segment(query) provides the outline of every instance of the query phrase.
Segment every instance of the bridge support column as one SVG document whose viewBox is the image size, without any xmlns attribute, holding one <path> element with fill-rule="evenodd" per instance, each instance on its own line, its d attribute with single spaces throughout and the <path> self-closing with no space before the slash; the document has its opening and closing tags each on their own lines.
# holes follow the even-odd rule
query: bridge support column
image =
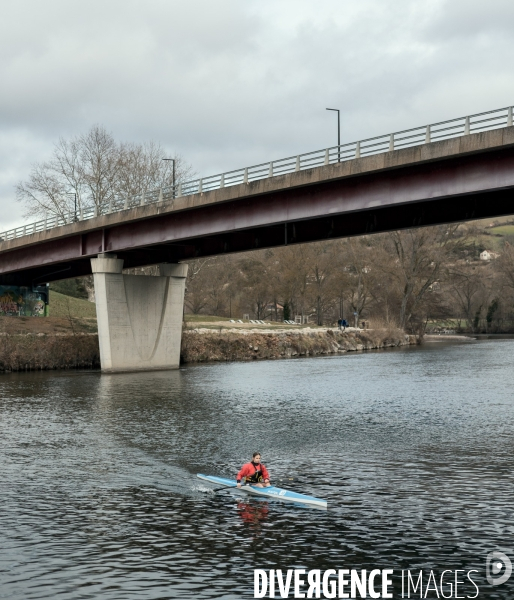
<svg viewBox="0 0 514 600">
<path fill-rule="evenodd" d="M 101 365 L 102 371 L 109 372 L 174 369 L 179 367 L 185 284 L 188 264 L 159 264 L 160 276 L 122 275 L 123 261 L 112 254 L 99 254 L 97 258 L 91 260 L 95 290 Z"/>
</svg>

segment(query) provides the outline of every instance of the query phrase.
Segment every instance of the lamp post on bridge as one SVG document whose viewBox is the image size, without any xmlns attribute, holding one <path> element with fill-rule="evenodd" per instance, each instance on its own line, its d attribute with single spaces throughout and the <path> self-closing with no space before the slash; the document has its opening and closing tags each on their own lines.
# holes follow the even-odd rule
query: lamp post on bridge
<svg viewBox="0 0 514 600">
<path fill-rule="evenodd" d="M 338 134 L 338 162 L 340 162 L 340 109 L 326 108 L 326 110 L 337 112 Z"/>
<path fill-rule="evenodd" d="M 176 174 L 175 165 L 176 160 L 173 158 L 164 158 L 161 160 L 166 161 L 171 161 L 172 163 L 172 181 L 173 189 L 172 193 L 174 199 L 175 197 L 175 178 Z"/>
</svg>

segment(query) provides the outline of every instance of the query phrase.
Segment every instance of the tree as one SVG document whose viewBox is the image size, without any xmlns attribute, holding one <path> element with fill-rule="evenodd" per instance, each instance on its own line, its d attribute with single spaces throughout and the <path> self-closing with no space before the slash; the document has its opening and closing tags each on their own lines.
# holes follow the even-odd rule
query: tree
<svg viewBox="0 0 514 600">
<path fill-rule="evenodd" d="M 456 304 L 458 312 L 456 316 L 464 318 L 469 329 L 474 333 L 477 329 L 479 325 L 480 315 L 484 306 L 487 302 L 488 291 L 487 280 L 484 269 L 470 263 L 465 264 L 454 270 L 450 274 L 449 292 Z"/>
<path fill-rule="evenodd" d="M 186 283 L 185 302 L 192 314 L 198 314 L 204 309 L 208 302 L 208 297 L 206 289 L 205 279 L 203 275 L 204 270 L 214 263 L 218 259 L 211 257 L 193 260 L 188 262 L 188 274 Z"/>
<path fill-rule="evenodd" d="M 26 206 L 25 216 L 52 214 L 68 219 L 75 209 L 75 203 L 79 215 L 84 209 L 93 208 L 100 212 L 109 205 L 123 206 L 126 199 L 173 185 L 173 177 L 163 148 L 158 143 L 132 144 L 117 142 L 112 135 L 99 125 L 95 125 L 85 134 L 69 139 L 60 138 L 54 147 L 50 161 L 34 164 L 27 180 L 16 185 L 16 198 Z M 176 155 L 176 183 L 193 176 L 191 168 L 180 156 Z"/>
<path fill-rule="evenodd" d="M 513 289 L 514 289 L 514 245 L 508 242 L 505 242 L 502 253 L 496 262 L 496 267 L 499 272 L 504 276 L 506 285 Z"/>
<path fill-rule="evenodd" d="M 346 264 L 347 274 L 345 287 L 346 291 L 345 295 L 351 307 L 354 318 L 354 326 L 358 327 L 359 319 L 361 315 L 373 300 L 371 292 L 373 272 L 368 242 L 366 238 L 360 238 L 356 240 L 352 239 L 346 240 Z"/>
<path fill-rule="evenodd" d="M 279 266 L 282 273 L 282 281 L 281 292 L 283 300 L 283 305 L 287 304 L 291 318 L 300 313 L 303 319 L 307 306 L 308 300 L 307 296 L 310 265 L 308 257 L 308 249 L 306 245 L 296 245 L 283 248 L 276 254 L 280 261 Z"/>
<path fill-rule="evenodd" d="M 440 282 L 445 275 L 445 265 L 451 255 L 463 241 L 456 234 L 459 225 L 443 226 L 396 231 L 389 234 L 388 241 L 391 246 L 394 259 L 386 268 L 398 284 L 401 294 L 401 299 L 399 313 L 399 325 L 404 330 L 415 312 L 420 306 L 426 294 L 436 282 Z"/>
<path fill-rule="evenodd" d="M 267 259 L 271 257 L 265 253 L 269 251 L 263 251 L 250 253 L 241 260 L 240 268 L 242 277 L 240 283 L 246 305 L 250 307 L 256 319 L 263 319 L 265 316 L 266 307 L 272 300 L 273 294 L 270 285 L 270 280 L 267 265 Z"/>
<path fill-rule="evenodd" d="M 324 325 L 324 314 L 327 310 L 333 301 L 330 294 L 330 286 L 331 280 L 334 276 L 336 261 L 336 256 L 334 244 L 325 242 L 325 243 L 312 244 L 309 249 L 310 259 L 310 274 L 314 291 L 317 320 L 318 327 Z"/>
</svg>

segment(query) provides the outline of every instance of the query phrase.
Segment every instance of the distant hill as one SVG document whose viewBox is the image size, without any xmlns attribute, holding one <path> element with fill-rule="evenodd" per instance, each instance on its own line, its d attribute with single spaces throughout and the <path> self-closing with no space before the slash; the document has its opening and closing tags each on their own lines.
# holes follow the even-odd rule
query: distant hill
<svg viewBox="0 0 514 600">
<path fill-rule="evenodd" d="M 484 250 L 491 250 L 497 252 L 501 252 L 506 241 L 514 245 L 514 216 L 507 216 L 495 219 L 486 219 L 464 223 L 462 226 L 467 229 L 470 237 L 470 243 L 475 244 L 478 253 Z"/>
</svg>

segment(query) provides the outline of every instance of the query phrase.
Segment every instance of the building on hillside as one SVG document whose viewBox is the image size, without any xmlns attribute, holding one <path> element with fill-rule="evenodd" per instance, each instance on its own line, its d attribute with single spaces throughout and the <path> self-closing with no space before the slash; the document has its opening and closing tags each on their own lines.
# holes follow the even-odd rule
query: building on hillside
<svg viewBox="0 0 514 600">
<path fill-rule="evenodd" d="M 500 256 L 499 253 L 497 253 L 492 251 L 484 250 L 484 251 L 480 253 L 480 260 L 487 261 L 498 258 Z"/>
<path fill-rule="evenodd" d="M 275 312 L 276 311 L 281 311 L 283 310 L 283 306 L 281 304 L 277 303 L 268 303 L 265 308 L 265 311 L 271 313 Z"/>
<path fill-rule="evenodd" d="M 295 315 L 295 323 L 298 324 L 308 324 L 309 322 L 309 315 Z"/>
<path fill-rule="evenodd" d="M 0 316 L 28 316 L 41 317 L 48 316 L 49 312 L 49 285 L 45 285 L 29 287 L 25 286 L 6 286 L 0 285 Z"/>
</svg>

